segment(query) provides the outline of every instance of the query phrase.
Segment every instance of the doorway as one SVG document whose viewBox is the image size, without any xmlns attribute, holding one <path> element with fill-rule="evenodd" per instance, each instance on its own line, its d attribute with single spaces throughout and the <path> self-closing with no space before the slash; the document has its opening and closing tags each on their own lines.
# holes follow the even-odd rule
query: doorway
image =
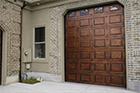
<svg viewBox="0 0 140 93">
<path fill-rule="evenodd" d="M 71 82 L 85 83 L 103 85 L 111 86 L 126 87 L 126 80 L 125 49 L 125 40 L 124 19 L 124 9 L 121 5 L 116 3 L 117 4 L 113 4 L 109 5 L 90 8 L 89 8 L 78 10 L 68 12 L 65 17 L 65 73 L 66 71 L 65 77 L 66 81 Z"/>
</svg>

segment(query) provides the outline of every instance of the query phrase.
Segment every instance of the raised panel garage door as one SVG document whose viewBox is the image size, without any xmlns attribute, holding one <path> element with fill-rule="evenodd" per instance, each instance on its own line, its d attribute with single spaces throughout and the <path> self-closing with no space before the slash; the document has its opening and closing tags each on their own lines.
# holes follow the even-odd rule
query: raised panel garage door
<svg viewBox="0 0 140 93">
<path fill-rule="evenodd" d="M 126 81 L 125 83 L 126 78 L 125 71 L 126 71 L 125 66 L 125 42 L 124 21 L 124 11 L 123 7 L 119 4 L 114 4 L 110 5 L 102 6 L 98 7 L 90 8 L 79 10 L 68 12 L 66 16 L 65 17 L 65 77 L 66 81 L 71 82 L 76 82 L 87 83 L 105 85 L 114 86 L 125 87 L 126 85 Z"/>
</svg>

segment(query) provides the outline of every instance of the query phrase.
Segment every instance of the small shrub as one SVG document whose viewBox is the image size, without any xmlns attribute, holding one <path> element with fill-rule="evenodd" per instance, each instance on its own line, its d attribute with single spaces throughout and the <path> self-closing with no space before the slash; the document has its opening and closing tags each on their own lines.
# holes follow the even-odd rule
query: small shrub
<svg viewBox="0 0 140 93">
<path fill-rule="evenodd" d="M 28 79 L 27 77 L 26 79 L 21 82 L 23 83 L 34 84 L 39 82 L 41 81 L 38 81 L 35 77 L 32 76 Z"/>
</svg>

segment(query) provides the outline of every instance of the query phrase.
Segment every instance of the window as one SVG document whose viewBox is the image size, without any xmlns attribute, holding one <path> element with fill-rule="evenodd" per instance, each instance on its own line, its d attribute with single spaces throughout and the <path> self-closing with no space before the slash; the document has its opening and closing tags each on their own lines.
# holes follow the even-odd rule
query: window
<svg viewBox="0 0 140 93">
<path fill-rule="evenodd" d="M 35 28 L 35 32 L 34 45 L 35 49 L 34 47 L 35 51 L 34 53 L 35 53 L 34 57 L 37 58 L 45 58 L 45 27 L 38 27 L 40 28 Z"/>
<path fill-rule="evenodd" d="M 116 6 L 110 6 L 110 10 L 112 11 L 116 10 L 118 10 L 120 9 Z"/>
<path fill-rule="evenodd" d="M 86 10 L 81 10 L 81 15 L 85 15 L 88 14 L 88 9 L 84 9 Z"/>
<path fill-rule="evenodd" d="M 69 17 L 74 17 L 75 16 L 75 12 L 71 12 L 69 15 Z"/>
<path fill-rule="evenodd" d="M 99 8 L 95 8 L 95 13 L 102 13 L 103 11 L 103 7 L 97 7 Z"/>
</svg>

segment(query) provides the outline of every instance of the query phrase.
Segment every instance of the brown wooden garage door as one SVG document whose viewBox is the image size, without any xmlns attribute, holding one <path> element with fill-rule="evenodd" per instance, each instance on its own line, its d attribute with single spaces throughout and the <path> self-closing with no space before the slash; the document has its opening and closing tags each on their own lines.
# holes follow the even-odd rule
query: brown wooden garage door
<svg viewBox="0 0 140 93">
<path fill-rule="evenodd" d="M 1 82 L 2 72 L 2 31 L 0 29 L 0 84 L 1 86 Z"/>
<path fill-rule="evenodd" d="M 65 17 L 65 61 L 66 81 L 73 82 L 89 83 L 96 84 L 114 86 L 125 87 L 126 85 L 126 81 L 125 83 L 126 78 L 125 73 L 126 70 L 125 65 L 125 42 L 124 21 L 124 10 L 122 6 L 118 4 L 111 4 L 113 5 L 108 5 L 104 6 L 85 9 L 74 11 L 69 12 Z"/>
</svg>

